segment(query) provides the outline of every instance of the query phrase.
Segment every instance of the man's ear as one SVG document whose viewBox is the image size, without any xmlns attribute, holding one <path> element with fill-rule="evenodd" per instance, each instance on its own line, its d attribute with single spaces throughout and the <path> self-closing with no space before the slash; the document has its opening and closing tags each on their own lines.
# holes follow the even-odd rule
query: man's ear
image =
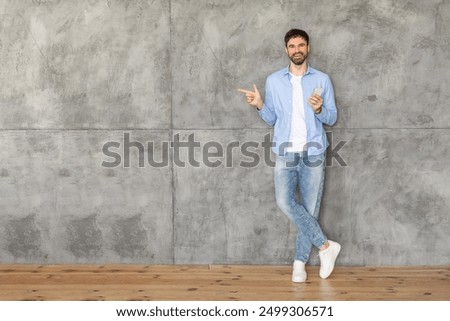
<svg viewBox="0 0 450 321">
<path fill-rule="evenodd" d="M 285 50 L 286 54 L 288 54 L 288 50 L 286 46 L 285 45 Z"/>
<path fill-rule="evenodd" d="M 308 54 L 310 51 L 310 45 L 308 43 L 307 52 Z"/>
</svg>

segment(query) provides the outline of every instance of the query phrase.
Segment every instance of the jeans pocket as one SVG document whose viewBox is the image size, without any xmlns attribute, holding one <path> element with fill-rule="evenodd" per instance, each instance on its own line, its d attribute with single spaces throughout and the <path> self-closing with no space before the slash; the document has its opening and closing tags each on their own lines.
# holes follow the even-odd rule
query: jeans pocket
<svg viewBox="0 0 450 321">
<path fill-rule="evenodd" d="M 279 168 L 290 168 L 295 167 L 295 154 L 293 153 L 286 153 L 283 155 L 276 155 L 276 167 Z"/>
<path fill-rule="evenodd" d="M 325 164 L 325 153 L 321 153 L 323 154 L 315 155 L 308 155 L 308 156 L 304 158 L 304 164 L 309 167 L 323 167 Z"/>
</svg>

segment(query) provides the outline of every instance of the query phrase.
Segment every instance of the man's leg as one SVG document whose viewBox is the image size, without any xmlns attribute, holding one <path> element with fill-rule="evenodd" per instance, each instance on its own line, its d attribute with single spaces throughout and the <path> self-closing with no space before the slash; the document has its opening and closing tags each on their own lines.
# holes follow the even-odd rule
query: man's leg
<svg viewBox="0 0 450 321">
<path fill-rule="evenodd" d="M 308 208 L 311 215 L 317 222 L 322 195 L 324 181 L 325 167 L 325 159 L 323 154 L 318 156 L 313 156 L 305 157 L 300 165 L 300 171 L 299 184 L 305 208 Z M 339 243 L 328 240 L 324 246 L 320 248 L 319 254 L 320 260 L 320 269 L 319 274 L 321 278 L 328 278 L 331 274 L 334 268 L 336 259 L 341 249 L 341 245 Z M 309 255 L 311 248 L 311 246 L 306 239 L 300 236 L 300 256 Z"/>
<path fill-rule="evenodd" d="M 306 154 L 300 161 L 299 168 L 299 178 L 298 183 L 300 191 L 300 202 L 311 216 L 317 221 L 318 219 L 324 183 L 325 171 L 325 156 L 324 154 L 316 156 L 310 156 L 307 158 Z M 297 243 L 298 245 L 296 253 L 296 259 L 306 262 L 309 258 L 312 246 L 312 243 L 303 232 L 297 235 Z"/>
<path fill-rule="evenodd" d="M 288 153 L 284 156 L 276 156 L 276 164 L 274 172 L 275 188 L 276 198 L 277 204 L 282 211 L 293 221 L 297 228 L 297 233 L 304 235 L 307 240 L 318 248 L 322 247 L 327 241 L 326 237 L 323 233 L 316 219 L 307 211 L 303 205 L 298 203 L 295 197 L 296 190 L 298 186 L 300 162 L 302 161 L 299 154 Z M 296 259 L 306 263 L 309 256 L 308 256 L 297 258 Z M 297 243 L 297 249 L 303 245 Z"/>
</svg>

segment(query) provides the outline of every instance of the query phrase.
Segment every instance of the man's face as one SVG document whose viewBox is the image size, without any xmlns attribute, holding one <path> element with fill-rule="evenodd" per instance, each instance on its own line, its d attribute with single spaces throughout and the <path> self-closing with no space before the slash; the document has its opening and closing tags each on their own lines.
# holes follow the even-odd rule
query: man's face
<svg viewBox="0 0 450 321">
<path fill-rule="evenodd" d="M 306 59 L 308 55 L 309 51 L 309 46 L 306 42 L 306 40 L 300 37 L 294 37 L 296 38 L 292 38 L 288 41 L 287 46 L 285 49 L 288 56 L 291 61 L 296 65 L 302 65 Z"/>
</svg>

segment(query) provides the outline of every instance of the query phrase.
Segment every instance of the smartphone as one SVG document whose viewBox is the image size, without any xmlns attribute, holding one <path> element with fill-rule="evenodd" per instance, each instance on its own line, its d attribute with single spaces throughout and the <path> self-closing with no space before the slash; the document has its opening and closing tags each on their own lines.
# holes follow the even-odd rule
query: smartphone
<svg viewBox="0 0 450 321">
<path fill-rule="evenodd" d="M 323 92 L 323 88 L 319 87 L 316 87 L 314 90 L 312 95 L 316 95 L 321 96 L 322 92 Z"/>
</svg>

